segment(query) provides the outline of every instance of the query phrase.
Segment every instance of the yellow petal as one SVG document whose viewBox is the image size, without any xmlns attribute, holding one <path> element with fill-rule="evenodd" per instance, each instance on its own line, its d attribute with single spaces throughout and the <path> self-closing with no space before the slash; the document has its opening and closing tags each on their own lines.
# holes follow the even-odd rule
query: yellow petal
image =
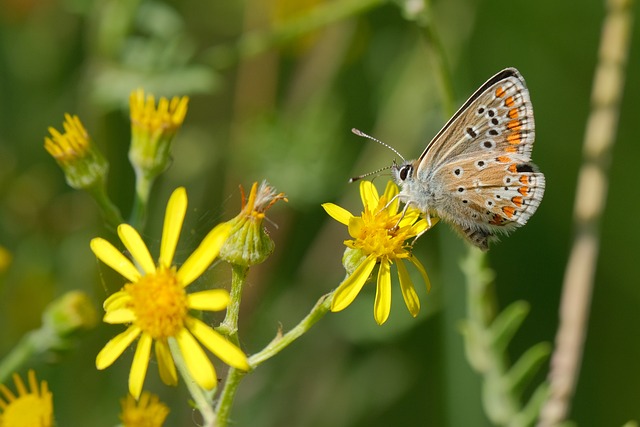
<svg viewBox="0 0 640 427">
<path fill-rule="evenodd" d="M 350 212 L 343 208 L 335 204 L 331 203 L 325 203 L 321 205 L 324 209 L 332 218 L 341 223 L 348 226 L 350 219 L 354 216 Z"/>
<path fill-rule="evenodd" d="M 397 195 L 399 190 L 397 185 L 392 181 L 388 181 L 385 190 L 383 197 L 384 197 L 385 203 L 390 203 L 393 199 L 393 202 L 389 205 L 388 210 L 390 215 L 394 215 L 398 211 L 399 203 L 399 199 L 394 197 L 398 196 Z M 382 208 L 385 206 L 381 206 L 378 208 Z"/>
<path fill-rule="evenodd" d="M 164 384 L 172 386 L 176 386 L 178 382 L 177 372 L 168 344 L 166 340 L 156 340 L 154 345 L 156 358 L 158 365 L 158 369 L 160 377 Z"/>
<path fill-rule="evenodd" d="M 137 400 L 141 393 L 146 375 L 150 357 L 151 347 L 153 340 L 150 335 L 143 333 L 138 342 L 131 367 L 129 377 L 129 390 L 132 396 Z"/>
<path fill-rule="evenodd" d="M 403 297 L 406 305 L 411 315 L 415 318 L 418 314 L 420 309 L 420 302 L 416 292 L 405 265 L 401 259 L 397 259 L 396 265 L 398 270 L 398 276 Z"/>
<path fill-rule="evenodd" d="M 369 181 L 363 180 L 360 185 L 360 193 L 362 202 L 365 209 L 371 212 L 375 212 L 378 204 L 379 198 L 378 192 L 373 183 Z"/>
<path fill-rule="evenodd" d="M 425 269 L 418 259 L 413 255 L 411 254 L 408 259 L 410 261 L 414 264 L 422 276 L 423 279 L 426 285 L 427 291 L 429 292 L 431 287 L 429 278 Z"/>
<path fill-rule="evenodd" d="M 376 296 L 374 306 L 374 317 L 377 323 L 381 325 L 387 320 L 390 313 L 391 305 L 391 286 L 390 263 L 386 258 L 381 261 L 378 274 Z"/>
<path fill-rule="evenodd" d="M 124 245 L 131 254 L 133 258 L 140 266 L 146 274 L 153 273 L 156 271 L 155 265 L 147 247 L 138 233 L 134 228 L 127 224 L 121 224 L 117 230 L 120 238 Z"/>
<path fill-rule="evenodd" d="M 331 311 L 335 312 L 343 310 L 350 305 L 361 290 L 376 264 L 376 257 L 370 255 L 356 268 L 354 272 L 341 283 L 335 291 L 332 300 Z"/>
<path fill-rule="evenodd" d="M 187 329 L 183 328 L 178 333 L 176 337 L 180 350 L 182 356 L 191 376 L 199 386 L 207 390 L 212 390 L 217 385 L 217 380 L 215 370 L 211 362 L 203 350 L 195 339 Z"/>
<path fill-rule="evenodd" d="M 120 274 L 131 282 L 135 282 L 140 278 L 140 274 L 132 262 L 110 243 L 104 239 L 100 238 L 93 238 L 90 243 L 91 250 L 93 251 L 97 258 Z"/>
<path fill-rule="evenodd" d="M 165 216 L 160 252 L 159 264 L 167 268 L 171 266 L 177 245 L 186 211 L 187 205 L 187 195 L 184 187 L 178 187 L 172 194 L 167 205 Z"/>
<path fill-rule="evenodd" d="M 248 371 L 249 369 L 247 358 L 244 352 L 220 334 L 200 320 L 190 317 L 187 321 L 187 326 L 196 338 L 210 351 L 227 364 L 236 368 Z"/>
<path fill-rule="evenodd" d="M 228 291 L 221 289 L 214 289 L 205 291 L 191 293 L 187 295 L 188 303 L 188 307 L 191 309 L 213 311 L 219 311 L 223 310 L 228 306 L 230 299 Z"/>
<path fill-rule="evenodd" d="M 129 293 L 122 291 L 118 291 L 111 295 L 105 300 L 103 304 L 103 308 L 108 311 L 124 307 L 131 299 L 131 297 Z"/>
<path fill-rule="evenodd" d="M 104 315 L 103 320 L 104 322 L 110 324 L 115 324 L 132 323 L 136 318 L 134 311 L 128 308 L 119 308 L 117 309 L 110 310 Z"/>
<path fill-rule="evenodd" d="M 361 237 L 363 227 L 364 227 L 365 223 L 362 217 L 355 217 L 355 216 L 350 219 L 348 226 L 348 231 L 350 236 L 357 239 Z"/>
<path fill-rule="evenodd" d="M 228 238 L 232 225 L 229 223 L 221 223 L 212 229 L 180 268 L 177 273 L 178 280 L 186 287 L 201 275 L 211 264 L 218 255 L 222 246 Z"/>
<path fill-rule="evenodd" d="M 138 336 L 141 331 L 139 327 L 131 326 L 124 332 L 111 339 L 98 354 L 96 358 L 96 367 L 98 370 L 102 370 L 110 366 L 129 346 Z"/>
</svg>

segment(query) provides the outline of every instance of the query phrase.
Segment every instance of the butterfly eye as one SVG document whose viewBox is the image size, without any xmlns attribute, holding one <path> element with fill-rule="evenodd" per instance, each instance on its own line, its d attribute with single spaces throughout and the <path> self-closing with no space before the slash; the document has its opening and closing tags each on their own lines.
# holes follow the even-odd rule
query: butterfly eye
<svg viewBox="0 0 640 427">
<path fill-rule="evenodd" d="M 408 175 L 410 174 L 412 167 L 411 165 L 405 165 L 403 166 L 402 166 L 399 172 L 399 176 L 402 181 L 404 181 L 406 180 Z"/>
</svg>

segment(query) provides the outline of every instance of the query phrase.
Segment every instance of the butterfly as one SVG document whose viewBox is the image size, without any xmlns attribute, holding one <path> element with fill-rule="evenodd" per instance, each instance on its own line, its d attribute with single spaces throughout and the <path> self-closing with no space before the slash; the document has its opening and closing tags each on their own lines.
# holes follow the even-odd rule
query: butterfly
<svg viewBox="0 0 640 427">
<path fill-rule="evenodd" d="M 489 249 L 489 242 L 497 240 L 497 235 L 506 234 L 527 223 L 540 204 L 545 190 L 545 176 L 531 160 L 531 153 L 535 137 L 534 115 L 528 89 L 522 76 L 515 68 L 507 68 L 494 75 L 469 98 L 428 144 L 419 159 L 391 165 L 394 181 L 401 187 L 398 197 L 407 207 L 414 206 L 424 213 L 429 222 L 432 215 L 442 219 L 450 224 L 470 243 L 485 251 Z"/>
</svg>

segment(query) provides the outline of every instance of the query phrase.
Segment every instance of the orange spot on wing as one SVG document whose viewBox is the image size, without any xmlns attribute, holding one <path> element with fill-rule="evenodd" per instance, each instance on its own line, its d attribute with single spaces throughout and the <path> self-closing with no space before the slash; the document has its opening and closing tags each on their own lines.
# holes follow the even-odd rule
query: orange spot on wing
<svg viewBox="0 0 640 427">
<path fill-rule="evenodd" d="M 523 198 L 519 196 L 516 196 L 511 199 L 511 200 L 517 207 L 521 207 L 523 203 Z"/>
<path fill-rule="evenodd" d="M 517 165 L 514 163 L 508 167 L 508 171 L 515 174 L 516 172 L 517 174 Z"/>
<path fill-rule="evenodd" d="M 512 120 L 507 124 L 507 128 L 511 130 L 518 131 L 522 130 L 521 129 L 521 122 L 518 120 Z"/>
<path fill-rule="evenodd" d="M 506 107 L 511 107 L 516 103 L 511 95 L 510 97 L 506 98 L 504 103 Z"/>
<path fill-rule="evenodd" d="M 520 144 L 521 140 L 521 135 L 519 132 L 515 132 L 507 136 L 507 140 L 510 144 L 515 145 Z"/>
<path fill-rule="evenodd" d="M 501 87 L 498 87 L 495 92 L 496 97 L 500 97 L 501 98 L 505 95 L 506 91 Z"/>
<path fill-rule="evenodd" d="M 505 152 L 514 153 L 518 152 L 518 148 L 515 146 L 509 146 L 504 149 Z"/>
<path fill-rule="evenodd" d="M 519 179 L 519 180 L 522 184 L 527 185 L 529 184 L 529 179 L 527 175 L 522 175 Z"/>
<path fill-rule="evenodd" d="M 495 214 L 491 220 L 490 221 L 491 224 L 496 225 L 502 225 L 503 221 L 504 223 L 504 218 L 499 215 L 500 214 Z"/>
<path fill-rule="evenodd" d="M 495 160 L 501 163 L 507 163 L 511 161 L 510 157 L 506 156 L 498 156 Z"/>
<path fill-rule="evenodd" d="M 529 193 L 529 188 L 525 186 L 523 186 L 518 189 L 518 192 L 524 196 L 525 197 L 527 197 Z"/>
<path fill-rule="evenodd" d="M 502 210 L 508 218 L 512 218 L 515 213 L 515 208 L 508 206 L 506 206 L 502 208 Z"/>
<path fill-rule="evenodd" d="M 514 109 L 509 110 L 508 114 L 509 118 L 515 119 L 516 118 L 519 116 L 517 108 L 512 108 Z"/>
</svg>

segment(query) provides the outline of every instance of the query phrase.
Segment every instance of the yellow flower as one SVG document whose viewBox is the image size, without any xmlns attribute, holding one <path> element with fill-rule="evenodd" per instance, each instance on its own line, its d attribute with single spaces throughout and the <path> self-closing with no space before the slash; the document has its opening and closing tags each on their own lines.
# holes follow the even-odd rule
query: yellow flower
<svg viewBox="0 0 640 427">
<path fill-rule="evenodd" d="M 240 214 L 228 222 L 232 227 L 230 235 L 221 250 L 219 257 L 230 263 L 247 267 L 261 263 L 273 252 L 275 244 L 262 225 L 267 210 L 279 200 L 288 201 L 284 193 L 279 193 L 264 180 L 259 187 L 257 181 L 253 184 L 247 200 L 245 200 L 244 190 L 240 187 L 242 194 L 242 208 Z"/>
<path fill-rule="evenodd" d="M 109 166 L 106 160 L 92 142 L 88 133 L 77 116 L 65 114 L 64 133 L 59 132 L 50 126 L 49 131 L 52 137 L 45 137 L 45 148 L 64 171 L 67 182 L 73 189 L 89 189 L 98 185 L 104 185 Z"/>
<path fill-rule="evenodd" d="M 126 399 L 121 400 L 122 411 L 120 418 L 124 427 L 161 427 L 169 413 L 169 409 L 165 404 L 161 402 L 157 396 L 145 391 L 141 395 L 139 401 L 129 394 Z"/>
<path fill-rule="evenodd" d="M 322 205 L 326 212 L 336 220 L 347 226 L 350 235 L 353 239 L 344 242 L 347 247 L 343 260 L 348 275 L 334 293 L 331 310 L 335 312 L 345 309 L 357 296 L 370 276 L 376 264 L 380 265 L 377 280 L 377 288 L 374 306 L 374 318 L 379 325 L 383 324 L 389 316 L 391 304 L 391 278 L 390 265 L 396 263 L 401 290 L 406 306 L 413 317 L 417 316 L 420 308 L 420 302 L 403 260 L 407 260 L 414 264 L 422 276 L 429 290 L 430 284 L 424 266 L 411 254 L 411 245 L 406 243 L 407 239 L 412 239 L 426 231 L 429 227 L 426 220 L 419 219 L 420 211 L 410 207 L 404 212 L 398 212 L 399 200 L 394 198 L 398 193 L 398 187 L 390 181 L 381 197 L 370 181 L 361 181 L 360 190 L 364 210 L 361 216 L 355 216 L 343 208 L 331 203 L 326 203 Z M 438 221 L 432 219 L 432 225 Z"/>
<path fill-rule="evenodd" d="M 132 127 L 132 137 L 129 155 L 130 160 L 138 174 L 143 174 L 153 177 L 164 171 L 169 164 L 171 143 L 176 132 L 181 127 L 187 113 L 188 97 L 174 97 L 170 100 L 161 96 L 156 107 L 154 95 L 145 96 L 143 89 L 137 89 L 130 94 L 130 116 Z"/>
<path fill-rule="evenodd" d="M 110 243 L 100 237 L 91 240 L 91 249 L 99 259 L 125 277 L 128 281 L 121 291 L 114 293 L 104 303 L 105 312 L 104 322 L 114 324 L 130 324 L 127 330 L 109 341 L 96 358 L 97 369 L 104 369 L 111 365 L 135 339 L 139 337 L 129 376 L 129 391 L 136 399 L 140 396 L 149 361 L 152 342 L 154 346 L 161 380 L 168 385 L 177 385 L 176 369 L 169 346 L 169 339 L 175 340 L 188 370 L 193 378 L 202 388 L 210 390 L 216 386 L 217 379 L 214 367 L 198 341 L 227 364 L 243 370 L 249 370 L 246 354 L 202 321 L 190 315 L 188 310 L 202 310 L 217 311 L 224 310 L 230 301 L 227 290 L 215 289 L 187 294 L 185 288 L 197 279 L 212 263 L 229 233 L 230 225 L 224 223 L 217 226 L 205 237 L 199 246 L 179 269 L 172 264 L 187 206 L 186 190 L 181 187 L 173 192 L 166 209 L 159 259 L 156 265 L 145 244 L 136 230 L 126 224 L 118 226 L 118 234 L 122 242 L 135 261 L 135 265 Z"/>
<path fill-rule="evenodd" d="M 0 392 L 4 397 L 0 399 L 0 426 L 5 427 L 50 427 L 53 423 L 53 412 L 52 395 L 48 388 L 46 381 L 42 381 L 39 388 L 34 370 L 29 370 L 28 375 L 28 380 L 30 391 L 27 390 L 21 378 L 16 374 L 12 375 L 18 394 L 17 398 L 5 385 L 0 384 Z"/>
</svg>

